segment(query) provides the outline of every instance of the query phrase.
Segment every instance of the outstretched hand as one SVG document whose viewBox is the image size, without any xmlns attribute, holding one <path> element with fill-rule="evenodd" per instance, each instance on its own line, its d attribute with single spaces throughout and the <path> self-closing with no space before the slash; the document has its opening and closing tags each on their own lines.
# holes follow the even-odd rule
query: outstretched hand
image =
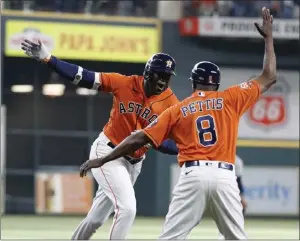
<svg viewBox="0 0 300 241">
<path fill-rule="evenodd" d="M 21 44 L 21 48 L 25 53 L 27 55 L 30 57 L 43 62 L 48 60 L 51 56 L 51 55 L 44 44 L 39 40 L 38 39 L 38 43 L 35 43 L 27 39 L 25 39 Z"/>
<path fill-rule="evenodd" d="M 270 10 L 265 7 L 262 8 L 262 12 L 263 24 L 261 26 L 257 23 L 254 23 L 255 26 L 258 31 L 264 38 L 271 37 L 272 37 L 272 31 L 273 17 L 270 13 Z"/>
</svg>

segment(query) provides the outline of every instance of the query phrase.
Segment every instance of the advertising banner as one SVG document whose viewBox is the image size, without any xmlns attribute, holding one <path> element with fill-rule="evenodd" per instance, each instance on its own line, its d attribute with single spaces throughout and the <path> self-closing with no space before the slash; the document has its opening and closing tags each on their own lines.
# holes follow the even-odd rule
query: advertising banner
<svg viewBox="0 0 300 241">
<path fill-rule="evenodd" d="M 248 203 L 247 214 L 252 215 L 266 215 L 270 216 L 275 215 L 299 215 L 299 167 L 286 167 L 282 166 L 276 167 L 250 167 L 246 166 L 244 170 L 244 174 L 243 178 L 245 187 L 245 197 Z"/>
<path fill-rule="evenodd" d="M 228 17 L 219 17 L 216 16 L 212 17 L 199 17 L 196 22 L 195 18 L 184 18 L 179 21 L 179 27 L 181 35 L 197 35 L 202 36 L 221 37 L 248 38 L 261 38 L 254 25 L 254 22 L 261 22 L 261 18 L 250 18 Z M 299 21 L 296 19 L 276 19 L 273 24 L 273 35 L 275 39 L 295 40 L 299 39 Z"/>
<path fill-rule="evenodd" d="M 294 216 L 299 215 L 299 167 L 271 166 L 244 166 L 243 180 L 245 191 L 245 197 L 248 204 L 247 215 L 260 216 L 258 215 L 265 216 Z M 173 189 L 177 183 L 181 170 L 177 163 L 170 166 L 170 187 L 169 200 L 171 201 Z"/>
<path fill-rule="evenodd" d="M 89 176 L 83 179 L 79 177 L 78 172 L 68 172 L 62 173 L 52 172 L 38 171 L 35 178 L 36 208 L 36 213 L 42 213 L 73 214 L 86 214 L 89 210 L 91 206 L 93 197 L 93 178 Z"/>
<path fill-rule="evenodd" d="M 160 51 L 160 35 L 158 29 L 154 27 L 129 26 L 102 24 L 71 23 L 43 21 L 38 21 L 16 20 L 8 19 L 5 24 L 5 56 L 26 57 L 20 47 L 21 41 L 27 38 L 33 41 L 41 40 L 49 49 L 52 54 L 60 58 L 67 59 L 95 60 L 104 61 L 142 63 L 148 60 L 149 56 Z"/>
<path fill-rule="evenodd" d="M 257 31 L 253 23 L 256 22 L 261 22 L 261 18 L 250 18 L 214 17 L 201 17 L 199 20 L 199 36 L 208 36 L 231 37 L 238 37 L 257 38 L 261 37 Z M 299 39 L 299 21 L 296 19 L 276 19 L 273 24 L 273 35 L 275 39 L 286 39 L 290 40 L 295 39 Z"/>
</svg>

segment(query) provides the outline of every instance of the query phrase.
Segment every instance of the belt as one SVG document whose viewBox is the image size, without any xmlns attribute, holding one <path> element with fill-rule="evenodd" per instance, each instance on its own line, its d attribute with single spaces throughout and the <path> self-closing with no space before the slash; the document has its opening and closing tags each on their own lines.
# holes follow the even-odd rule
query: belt
<svg viewBox="0 0 300 241">
<path fill-rule="evenodd" d="M 123 156 L 124 160 L 125 159 L 130 163 L 134 165 L 135 164 L 141 161 L 142 159 L 143 158 L 136 159 L 126 155 L 127 156 Z M 113 149 L 116 147 L 112 142 L 108 142 L 107 145 Z"/>
<path fill-rule="evenodd" d="M 195 160 L 189 160 L 184 163 L 185 167 L 198 166 L 210 166 L 213 164 L 210 162 L 201 161 Z M 232 164 L 223 162 L 218 162 L 218 168 L 220 168 L 228 170 L 233 171 L 233 167 L 234 167 Z"/>
</svg>

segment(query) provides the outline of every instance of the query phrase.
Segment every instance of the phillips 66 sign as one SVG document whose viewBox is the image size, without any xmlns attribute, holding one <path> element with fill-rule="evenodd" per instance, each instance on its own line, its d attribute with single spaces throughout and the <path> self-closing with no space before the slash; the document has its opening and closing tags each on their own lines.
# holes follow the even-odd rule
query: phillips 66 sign
<svg viewBox="0 0 300 241">
<path fill-rule="evenodd" d="M 277 80 L 276 85 L 272 86 L 265 94 L 261 96 L 257 102 L 250 108 L 248 112 L 248 116 L 249 120 L 257 125 L 261 125 L 265 127 L 278 124 L 283 124 L 287 118 L 288 112 L 287 107 L 288 109 L 288 100 L 287 96 L 290 91 L 289 86 L 285 79 L 281 76 L 278 76 Z"/>
<path fill-rule="evenodd" d="M 272 86 L 265 94 L 261 96 L 257 102 L 251 107 L 248 113 L 250 121 L 260 125 L 267 126 L 278 124 L 283 124 L 287 117 L 288 113 L 287 109 L 288 105 L 287 100 L 288 102 L 287 96 L 290 91 L 289 86 L 285 79 L 279 75 L 277 80 L 276 85 Z"/>
</svg>

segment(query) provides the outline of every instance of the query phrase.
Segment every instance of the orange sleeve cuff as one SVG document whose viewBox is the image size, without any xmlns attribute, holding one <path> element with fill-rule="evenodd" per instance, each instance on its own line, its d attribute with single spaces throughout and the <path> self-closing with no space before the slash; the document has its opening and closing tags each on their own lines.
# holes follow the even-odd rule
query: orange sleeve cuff
<svg viewBox="0 0 300 241">
<path fill-rule="evenodd" d="M 144 129 L 145 130 L 141 130 L 145 133 L 144 134 L 148 136 L 148 137 L 152 142 L 155 146 L 157 148 L 159 146 L 157 142 L 153 137 L 148 131 Z"/>
</svg>

